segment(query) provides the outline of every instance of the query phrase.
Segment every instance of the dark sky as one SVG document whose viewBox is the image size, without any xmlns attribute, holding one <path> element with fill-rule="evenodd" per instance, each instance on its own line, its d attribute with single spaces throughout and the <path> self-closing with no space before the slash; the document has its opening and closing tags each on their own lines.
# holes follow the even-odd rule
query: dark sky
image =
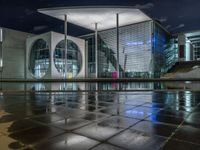
<svg viewBox="0 0 200 150">
<path fill-rule="evenodd" d="M 63 31 L 63 22 L 59 20 L 46 16 L 37 12 L 37 9 L 42 8 L 49 7 L 70 6 L 101 5 L 108 5 L 131 6 L 136 6 L 141 9 L 145 12 L 151 17 L 155 19 L 158 19 L 167 30 L 174 33 L 186 31 L 196 30 L 200 30 L 200 0 L 0 0 L 0 26 L 19 30 L 34 33 L 41 33 L 52 30 L 54 31 L 61 32 Z M 70 35 L 81 35 L 87 33 L 88 31 L 84 29 L 78 27 L 74 25 L 69 24 L 68 28 Z"/>
</svg>

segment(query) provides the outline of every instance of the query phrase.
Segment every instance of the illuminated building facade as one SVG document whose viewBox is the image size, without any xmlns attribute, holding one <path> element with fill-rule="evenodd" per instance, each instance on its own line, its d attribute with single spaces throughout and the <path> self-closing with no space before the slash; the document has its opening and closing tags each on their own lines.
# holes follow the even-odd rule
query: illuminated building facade
<svg viewBox="0 0 200 150">
<path fill-rule="evenodd" d="M 0 29 L 0 67 L 3 78 L 47 79 L 60 79 L 83 78 L 156 78 L 167 72 L 176 62 L 184 60 L 188 61 L 193 60 L 199 60 L 199 44 L 197 35 L 194 33 L 186 33 L 183 39 L 179 36 L 173 37 L 157 22 L 152 19 L 140 10 L 135 8 L 125 7 L 73 7 L 67 8 L 50 8 L 37 10 L 41 13 L 60 19 L 64 21 L 65 29 L 64 34 L 50 32 L 39 35 L 35 35 L 13 31 L 12 32 L 18 34 L 12 34 L 5 31 L 3 35 Z M 20 50 L 12 52 L 16 56 L 11 58 L 7 58 L 5 47 L 9 42 L 5 41 L 11 35 L 15 37 L 11 39 L 17 39 L 15 36 L 21 35 L 21 45 Z M 67 24 L 68 22 L 91 30 L 91 34 L 84 35 L 77 37 L 67 36 Z M 13 71 L 12 67 L 6 67 L 7 64 L 12 65 L 17 65 L 19 69 L 15 70 L 15 74 L 10 74 L 9 70 Z M 180 52 L 183 47 L 184 53 Z M 5 63 L 14 61 L 12 63 Z"/>
<path fill-rule="evenodd" d="M 165 54 L 172 45 L 170 43 L 170 34 L 157 23 L 152 20 L 139 23 L 121 27 L 119 29 L 119 61 L 120 71 L 121 77 L 126 77 L 130 78 L 135 77 L 142 77 L 146 78 L 153 77 L 159 77 L 164 71 L 166 66 L 165 65 L 166 61 Z M 116 29 L 109 29 L 104 31 L 100 31 L 98 34 L 98 65 L 98 77 L 112 77 L 113 72 L 116 72 L 117 57 L 116 42 Z M 95 62 L 96 64 L 95 57 L 95 45 L 94 34 L 86 35 L 81 37 L 87 41 L 88 47 L 88 68 L 89 68 L 88 72 L 90 77 L 94 76 L 95 72 Z"/>
<path fill-rule="evenodd" d="M 165 62 L 168 60 L 164 57 L 167 50 L 171 47 L 170 42 L 170 34 L 158 23 L 153 20 L 139 9 L 128 7 L 68 7 L 64 8 L 54 8 L 40 9 L 39 12 L 62 20 L 65 22 L 65 34 L 67 35 L 66 29 L 67 22 L 69 22 L 94 31 L 93 34 L 85 35 L 79 37 L 86 40 L 86 51 L 87 56 L 85 56 L 87 60 L 86 68 L 88 68 L 86 71 L 86 77 L 93 78 L 122 78 L 126 77 L 128 78 L 141 77 L 145 78 L 156 77 L 160 77 L 160 75 L 166 71 L 165 66 Z"/>
</svg>

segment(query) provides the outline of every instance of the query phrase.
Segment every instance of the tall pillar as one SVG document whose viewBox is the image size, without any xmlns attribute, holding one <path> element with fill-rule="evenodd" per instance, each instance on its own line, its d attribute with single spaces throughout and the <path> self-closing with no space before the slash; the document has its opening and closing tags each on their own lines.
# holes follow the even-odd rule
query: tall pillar
<svg viewBox="0 0 200 150">
<path fill-rule="evenodd" d="M 65 56 L 64 59 L 65 57 L 64 69 L 65 67 L 64 72 L 64 77 L 66 80 L 67 76 L 67 14 L 65 14 L 64 17 L 64 34 L 65 48 L 64 46 L 65 50 Z"/>
<path fill-rule="evenodd" d="M 3 68 L 3 29 L 0 28 L 0 72 L 1 78 L 2 80 Z"/>
<path fill-rule="evenodd" d="M 98 56 L 98 23 L 95 23 L 95 59 L 96 63 L 95 61 L 96 69 L 96 78 L 98 78 L 98 63 L 99 65 Z"/>
<path fill-rule="evenodd" d="M 118 75 L 118 78 L 120 78 L 120 74 L 119 65 L 119 14 L 116 14 L 116 28 L 117 34 L 116 32 L 117 36 L 116 34 L 117 38 L 117 67 L 116 67 Z"/>
<path fill-rule="evenodd" d="M 98 54 L 98 23 L 95 23 L 95 63 L 96 73 L 95 77 L 98 78 L 98 65 L 99 67 L 98 63 L 99 65 Z M 98 107 L 98 92 L 95 92 L 95 108 L 97 111 Z M 96 91 L 98 91 L 98 83 L 96 83 Z"/>
<path fill-rule="evenodd" d="M 88 78 L 89 76 L 89 71 L 88 66 L 89 68 L 88 63 L 88 41 L 86 41 L 85 44 L 85 77 Z"/>
</svg>

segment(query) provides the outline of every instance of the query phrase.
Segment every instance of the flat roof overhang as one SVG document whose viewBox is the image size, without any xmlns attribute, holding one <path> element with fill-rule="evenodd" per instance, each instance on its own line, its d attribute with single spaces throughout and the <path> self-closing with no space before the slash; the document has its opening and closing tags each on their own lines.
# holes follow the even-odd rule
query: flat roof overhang
<svg viewBox="0 0 200 150">
<path fill-rule="evenodd" d="M 152 20 L 151 18 L 144 13 L 139 9 L 132 7 L 62 7 L 58 8 L 49 8 L 39 9 L 38 12 L 57 18 L 64 21 L 64 15 L 67 15 L 67 21 L 73 24 L 95 31 L 95 23 L 99 24 L 98 25 L 98 31 L 114 28 L 116 27 L 116 14 L 119 14 L 119 26 L 124 26 L 141 22 L 145 21 Z"/>
</svg>

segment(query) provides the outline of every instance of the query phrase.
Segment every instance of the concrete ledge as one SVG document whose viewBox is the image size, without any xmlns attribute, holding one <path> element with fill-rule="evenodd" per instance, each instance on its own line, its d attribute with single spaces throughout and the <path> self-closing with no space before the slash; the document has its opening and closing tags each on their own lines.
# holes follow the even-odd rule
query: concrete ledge
<svg viewBox="0 0 200 150">
<path fill-rule="evenodd" d="M 50 82 L 161 82 L 178 81 L 200 81 L 200 78 L 166 78 L 147 78 L 124 78 L 115 79 L 107 78 L 102 78 L 94 79 L 87 78 L 83 79 L 38 79 L 40 80 L 32 79 L 27 80 L 23 79 L 1 79 L 0 82 L 26 82 L 33 83 Z"/>
</svg>

